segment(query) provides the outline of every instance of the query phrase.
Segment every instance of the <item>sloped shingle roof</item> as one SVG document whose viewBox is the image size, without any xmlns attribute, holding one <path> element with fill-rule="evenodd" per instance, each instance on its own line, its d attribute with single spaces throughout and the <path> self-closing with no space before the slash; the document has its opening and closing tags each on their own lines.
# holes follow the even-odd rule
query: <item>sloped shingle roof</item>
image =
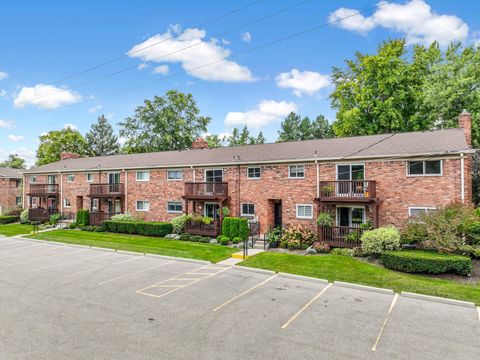
<svg viewBox="0 0 480 360">
<path fill-rule="evenodd" d="M 426 155 L 457 153 L 469 150 L 462 128 L 441 130 L 339 138 L 320 140 L 314 140 L 229 147 L 176 151 L 171 151 L 148 153 L 72 159 L 65 160 L 30 169 L 25 173 L 63 171 L 140 168 L 167 167 L 178 167 L 206 165 L 232 165 L 246 163 L 262 163 L 288 161 L 328 160 L 419 156 Z"/>
<path fill-rule="evenodd" d="M 22 170 L 10 168 L 0 167 L 0 177 L 11 178 L 17 179 L 21 179 L 22 177 Z"/>
</svg>

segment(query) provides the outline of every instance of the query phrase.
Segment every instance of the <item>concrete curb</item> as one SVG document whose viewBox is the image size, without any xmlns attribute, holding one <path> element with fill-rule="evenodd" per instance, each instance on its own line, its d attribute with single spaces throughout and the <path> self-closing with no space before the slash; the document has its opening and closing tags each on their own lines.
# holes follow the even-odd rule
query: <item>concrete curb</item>
<svg viewBox="0 0 480 360">
<path fill-rule="evenodd" d="M 122 254 L 130 255 L 135 256 L 143 256 L 147 255 L 145 253 L 129 251 L 121 250 L 115 250 L 117 253 Z"/>
<path fill-rule="evenodd" d="M 90 246 L 89 248 L 94 250 L 108 252 L 116 252 L 116 250 L 114 249 L 108 248 L 96 247 Z"/>
<path fill-rule="evenodd" d="M 333 285 L 346 288 L 350 288 L 360 290 L 373 292 L 392 295 L 394 294 L 394 291 L 390 289 L 387 289 L 375 287 L 361 285 L 349 283 L 348 282 L 334 281 Z"/>
<path fill-rule="evenodd" d="M 185 258 L 175 257 L 174 259 L 178 261 L 183 262 L 193 263 L 207 265 L 212 265 L 212 263 L 208 261 L 193 259 Z"/>
<path fill-rule="evenodd" d="M 177 260 L 177 258 L 169 256 L 153 254 L 146 253 L 145 255 L 144 253 L 144 256 L 149 257 L 164 259 L 169 260 Z"/>
<path fill-rule="evenodd" d="M 276 272 L 268 270 L 253 268 L 246 267 L 242 266 L 234 265 L 233 268 L 236 269 L 243 271 L 252 272 L 269 275 L 275 275 L 276 273 Z"/>
<path fill-rule="evenodd" d="M 476 308 L 476 305 L 472 302 L 458 300 L 440 297 L 425 295 L 407 292 L 401 292 L 401 296 L 404 297 L 416 299 L 429 301 L 441 303 L 466 307 L 471 308 Z"/>
<path fill-rule="evenodd" d="M 328 280 L 318 278 L 310 277 L 299 275 L 292 274 L 280 272 L 278 274 L 279 277 L 284 278 L 292 279 L 296 280 L 300 280 L 318 283 L 323 284 L 328 284 Z"/>
</svg>

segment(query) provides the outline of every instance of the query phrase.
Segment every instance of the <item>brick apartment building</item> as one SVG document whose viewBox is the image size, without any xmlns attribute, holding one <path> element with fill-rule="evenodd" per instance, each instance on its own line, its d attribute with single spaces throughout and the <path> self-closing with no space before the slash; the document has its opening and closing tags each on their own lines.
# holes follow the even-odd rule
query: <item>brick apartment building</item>
<svg viewBox="0 0 480 360">
<path fill-rule="evenodd" d="M 0 214 L 6 213 L 12 210 L 22 207 L 22 180 L 23 176 L 20 170 L 16 169 L 8 168 L 4 168 L 0 167 Z"/>
<path fill-rule="evenodd" d="M 73 213 L 80 209 L 90 209 L 91 223 L 98 223 L 116 213 L 129 212 L 147 221 L 168 220 L 183 213 L 204 215 L 216 219 L 211 225 L 188 223 L 188 231 L 214 235 L 219 233 L 223 207 L 228 207 L 231 216 L 243 216 L 258 219 L 262 233 L 272 226 L 299 224 L 316 229 L 316 217 L 319 212 L 329 211 L 335 216 L 335 223 L 326 236 L 341 241 L 349 231 L 360 228 L 361 223 L 371 222 L 374 227 L 390 224 L 400 226 L 411 216 L 454 202 L 470 203 L 472 199 L 471 162 L 471 115 L 464 111 L 459 117 L 459 128 L 429 131 L 241 146 L 209 149 L 204 139 L 197 139 L 190 150 L 99 157 L 79 158 L 72 154 L 64 154 L 61 161 L 31 169 L 24 173 L 25 189 L 24 197 L 33 218 L 46 217 L 52 212 Z"/>
</svg>

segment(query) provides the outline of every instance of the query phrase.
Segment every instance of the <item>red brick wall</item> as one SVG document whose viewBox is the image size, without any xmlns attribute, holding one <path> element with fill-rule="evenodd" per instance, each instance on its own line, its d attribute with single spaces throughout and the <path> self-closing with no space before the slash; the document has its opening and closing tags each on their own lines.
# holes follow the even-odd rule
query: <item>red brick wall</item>
<svg viewBox="0 0 480 360">
<path fill-rule="evenodd" d="M 15 179 L 0 178 L 0 208 L 4 209 L 2 211 L 11 209 L 16 208 L 16 196 L 22 196 L 22 186 L 18 187 L 18 189 L 16 185 L 17 183 Z"/>
</svg>

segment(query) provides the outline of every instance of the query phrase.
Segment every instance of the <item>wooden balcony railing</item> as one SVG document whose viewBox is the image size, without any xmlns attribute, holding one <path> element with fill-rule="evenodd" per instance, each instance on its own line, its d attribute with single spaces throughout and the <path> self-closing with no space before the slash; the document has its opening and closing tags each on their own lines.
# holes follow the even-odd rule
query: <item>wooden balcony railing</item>
<svg viewBox="0 0 480 360">
<path fill-rule="evenodd" d="M 124 185 L 123 183 L 113 184 L 105 183 L 107 184 L 90 184 L 90 188 L 89 195 L 91 197 L 114 197 L 123 196 L 124 194 Z"/>
<path fill-rule="evenodd" d="M 89 224 L 92 225 L 100 225 L 103 221 L 108 220 L 114 215 L 114 213 L 104 212 L 90 212 L 89 215 Z"/>
<path fill-rule="evenodd" d="M 221 230 L 220 220 L 215 220 L 210 224 L 205 224 L 201 222 L 190 221 L 186 221 L 185 230 L 188 234 L 198 235 L 215 237 L 221 234 Z"/>
<path fill-rule="evenodd" d="M 30 208 L 29 210 L 28 208 L 28 217 L 30 221 L 44 221 L 49 219 L 51 215 L 57 213 L 57 209 L 34 208 Z"/>
<path fill-rule="evenodd" d="M 319 185 L 320 189 L 320 201 L 350 201 L 357 202 L 374 200 L 376 197 L 376 182 L 371 180 L 338 180 L 336 181 L 320 181 Z"/>
<path fill-rule="evenodd" d="M 186 182 L 185 185 L 184 195 L 186 198 L 197 199 L 210 199 L 224 197 L 228 196 L 228 182 Z"/>
<path fill-rule="evenodd" d="M 364 228 L 358 226 L 354 227 L 338 226 L 324 227 L 322 226 L 318 228 L 319 234 L 319 240 L 326 242 L 333 247 L 341 247 L 352 248 L 360 246 L 360 238 L 365 230 Z"/>
<path fill-rule="evenodd" d="M 28 191 L 28 195 L 33 196 L 54 196 L 58 195 L 59 191 L 59 185 L 57 184 L 30 184 L 29 187 Z"/>
</svg>

